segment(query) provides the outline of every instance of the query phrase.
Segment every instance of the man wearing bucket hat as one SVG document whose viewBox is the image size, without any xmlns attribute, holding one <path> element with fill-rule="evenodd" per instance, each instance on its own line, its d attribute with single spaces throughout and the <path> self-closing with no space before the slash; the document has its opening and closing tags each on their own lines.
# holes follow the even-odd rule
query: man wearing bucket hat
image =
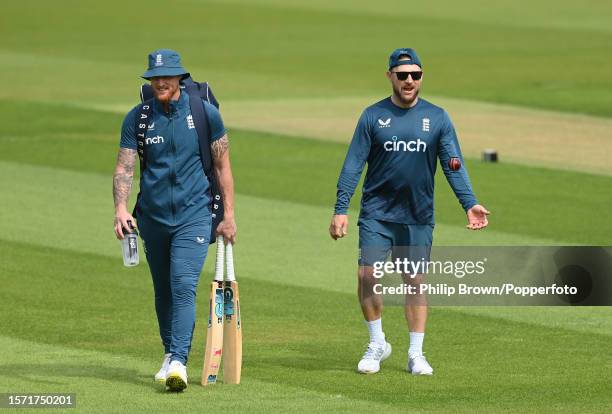
<svg viewBox="0 0 612 414">
<path fill-rule="evenodd" d="M 154 286 L 156 311 L 160 334 L 165 353 L 161 368 L 154 379 L 167 385 L 170 390 L 181 391 L 187 386 L 186 368 L 195 322 L 195 296 L 200 273 L 207 254 L 211 229 L 210 184 L 202 166 L 198 138 L 191 114 L 188 95 L 180 87 L 180 80 L 190 74 L 183 68 L 178 52 L 161 48 L 149 54 L 147 71 L 141 76 L 150 81 L 155 96 L 147 122 L 144 149 L 146 156 L 146 169 L 141 172 L 140 193 L 135 210 Z M 136 118 L 139 114 L 139 104 L 129 112 L 123 121 L 119 151 L 113 179 L 113 192 L 115 208 L 114 230 L 117 238 L 121 240 L 136 220 L 128 211 L 128 204 L 137 156 Z M 235 242 L 235 234 L 233 180 L 229 157 L 229 143 L 222 119 L 217 109 L 207 102 L 202 101 L 210 128 L 211 153 L 215 172 L 223 199 L 224 217 L 215 232 L 227 241 Z"/>
<path fill-rule="evenodd" d="M 438 158 L 449 184 L 467 215 L 468 229 L 477 230 L 486 227 L 488 211 L 478 203 L 473 193 L 453 125 L 446 111 L 419 97 L 423 74 L 421 60 L 412 48 L 401 48 L 393 51 L 389 59 L 387 75 L 392 87 L 392 95 L 365 109 L 359 120 L 337 184 L 337 200 L 329 231 L 334 240 L 345 237 L 348 227 L 348 206 L 367 161 L 368 167 L 364 183 L 359 220 L 359 242 L 358 279 L 360 304 L 370 336 L 369 344 L 357 368 L 359 372 L 369 374 L 378 372 L 382 361 L 391 355 L 391 346 L 386 340 L 382 328 L 382 299 L 373 288 L 380 280 L 374 278 L 374 267 L 384 263 L 390 251 L 395 258 L 404 258 L 413 263 L 429 259 L 429 251 L 432 243 L 434 223 L 434 178 Z M 424 356 L 422 349 L 427 317 L 427 303 L 424 295 L 417 294 L 406 299 L 405 314 L 409 328 L 408 371 L 414 375 L 432 375 L 433 370 Z M 423 282 L 423 272 L 403 273 L 407 283 L 417 286 Z"/>
</svg>

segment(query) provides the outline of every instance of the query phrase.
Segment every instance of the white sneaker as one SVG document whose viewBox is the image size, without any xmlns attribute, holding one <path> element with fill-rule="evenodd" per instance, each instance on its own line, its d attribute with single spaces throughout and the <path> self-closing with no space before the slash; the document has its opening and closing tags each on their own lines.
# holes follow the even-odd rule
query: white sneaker
<svg viewBox="0 0 612 414">
<path fill-rule="evenodd" d="M 433 375 L 433 368 L 429 364 L 424 355 L 417 355 L 417 356 L 411 357 L 409 359 L 407 370 L 409 372 L 413 375 Z"/>
<path fill-rule="evenodd" d="M 164 355 L 164 358 L 160 369 L 155 376 L 155 381 L 157 382 L 164 383 L 165 385 L 166 379 L 166 374 L 170 363 L 170 359 L 171 355 L 170 353 Z"/>
<path fill-rule="evenodd" d="M 391 355 L 392 349 L 391 345 L 387 342 L 382 345 L 375 342 L 370 342 L 362 358 L 358 364 L 358 373 L 371 374 L 377 373 L 380 369 L 380 363 L 386 359 Z"/>
<path fill-rule="evenodd" d="M 166 386 L 168 387 L 170 391 L 180 391 L 184 390 L 187 386 L 187 374 L 185 365 L 179 361 L 173 360 L 169 365 L 167 372 Z"/>
</svg>

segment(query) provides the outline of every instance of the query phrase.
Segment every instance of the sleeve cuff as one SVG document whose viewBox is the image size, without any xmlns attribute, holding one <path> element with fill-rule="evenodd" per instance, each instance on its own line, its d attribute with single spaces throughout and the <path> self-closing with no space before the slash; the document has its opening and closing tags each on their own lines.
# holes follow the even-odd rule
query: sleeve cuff
<svg viewBox="0 0 612 414">
<path fill-rule="evenodd" d="M 465 204 L 464 203 L 464 208 L 465 212 L 469 211 L 471 208 L 480 203 L 475 199 L 474 199 L 469 202 Z"/>
<path fill-rule="evenodd" d="M 137 145 L 129 144 L 121 142 L 120 144 L 120 148 L 130 149 L 133 150 L 137 150 Z"/>
<path fill-rule="evenodd" d="M 214 135 L 211 139 L 212 143 L 213 142 L 220 139 L 221 138 L 228 133 L 226 129 L 223 129 L 223 131 L 219 133 Z"/>
</svg>

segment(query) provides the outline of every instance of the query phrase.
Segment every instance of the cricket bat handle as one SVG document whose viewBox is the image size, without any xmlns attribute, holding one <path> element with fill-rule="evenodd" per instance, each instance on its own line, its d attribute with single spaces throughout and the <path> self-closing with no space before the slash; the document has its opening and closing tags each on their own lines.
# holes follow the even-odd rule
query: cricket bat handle
<svg viewBox="0 0 612 414">
<path fill-rule="evenodd" d="M 218 236 L 217 239 L 216 262 L 215 265 L 215 272 L 214 281 L 223 281 L 224 277 L 223 273 L 224 273 L 225 246 L 224 243 L 223 236 Z"/>
<path fill-rule="evenodd" d="M 233 252 L 233 246 L 231 242 L 227 244 L 226 249 L 227 272 L 227 278 L 226 280 L 231 282 L 236 280 L 235 275 L 234 269 Z"/>
</svg>

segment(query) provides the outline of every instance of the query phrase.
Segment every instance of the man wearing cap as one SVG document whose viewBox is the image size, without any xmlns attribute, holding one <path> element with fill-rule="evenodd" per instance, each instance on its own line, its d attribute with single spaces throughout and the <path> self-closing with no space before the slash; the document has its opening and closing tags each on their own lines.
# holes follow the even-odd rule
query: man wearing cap
<svg viewBox="0 0 612 414">
<path fill-rule="evenodd" d="M 400 48 L 391 53 L 387 74 L 392 87 L 392 95 L 366 108 L 360 117 L 337 184 L 337 200 L 329 231 L 334 240 L 346 236 L 348 227 L 348 206 L 367 161 L 368 167 L 364 183 L 358 224 L 360 256 L 358 262 L 358 280 L 360 304 L 370 336 L 369 344 L 357 367 L 360 373 L 377 373 L 381 362 L 391 355 L 391 346 L 386 340 L 382 328 L 382 298 L 373 291 L 374 284 L 381 282 L 374 278 L 373 267 L 376 262 L 384 262 L 391 251 L 396 258 L 397 252 L 404 248 L 404 258 L 418 262 L 422 257 L 428 261 L 434 226 L 434 178 L 438 157 L 447 180 L 467 215 L 467 229 L 476 230 L 486 227 L 488 211 L 478 203 L 473 193 L 453 125 L 446 111 L 419 97 L 423 74 L 421 60 L 412 48 Z M 416 295 L 406 302 L 405 314 L 409 328 L 409 346 L 407 370 L 414 375 L 432 375 L 433 370 L 423 355 L 422 349 L 427 315 L 427 307 L 424 295 Z M 403 274 L 408 282 L 417 285 L 423 281 L 422 274 Z"/>
<path fill-rule="evenodd" d="M 148 70 L 141 76 L 151 82 L 155 97 L 147 124 L 145 143 L 147 162 L 145 170 L 141 172 L 140 196 L 135 210 L 154 286 L 156 310 L 160 334 L 165 353 L 161 368 L 154 379 L 167 385 L 170 390 L 181 391 L 187 386 L 186 366 L 195 322 L 195 295 L 200 273 L 207 254 L 211 230 L 210 185 L 202 165 L 197 134 L 192 120 L 188 94 L 180 89 L 179 80 L 190 75 L 182 66 L 178 52 L 162 49 L 149 54 Z M 115 208 L 114 230 L 118 239 L 136 222 L 128 210 L 128 202 L 133 178 L 137 152 L 135 121 L 140 105 L 136 105 L 127 115 L 122 124 L 120 147 L 113 179 L 113 192 Z M 215 231 L 226 241 L 235 242 L 235 234 L 233 180 L 229 157 L 229 140 L 221 117 L 215 106 L 202 101 L 209 122 L 212 160 L 224 203 L 224 218 Z"/>
</svg>

